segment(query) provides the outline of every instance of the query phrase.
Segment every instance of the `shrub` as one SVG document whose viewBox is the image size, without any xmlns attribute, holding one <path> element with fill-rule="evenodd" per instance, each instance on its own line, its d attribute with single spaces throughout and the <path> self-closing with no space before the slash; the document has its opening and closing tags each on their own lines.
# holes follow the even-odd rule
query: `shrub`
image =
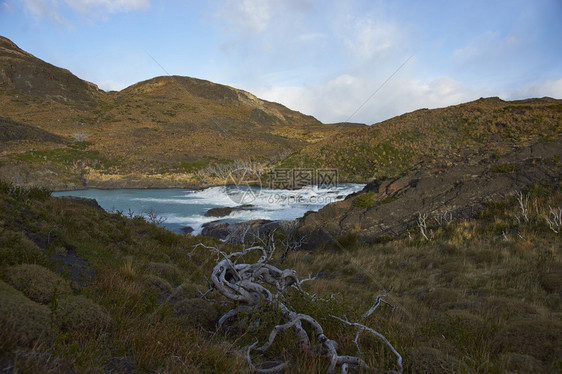
<svg viewBox="0 0 562 374">
<path fill-rule="evenodd" d="M 198 286 L 190 282 L 185 282 L 179 286 L 171 291 L 170 297 L 168 301 L 174 303 L 182 300 L 188 298 L 196 298 L 200 296 L 199 292 L 201 287 Z"/>
<path fill-rule="evenodd" d="M 438 288 L 431 291 L 427 294 L 422 297 L 423 301 L 425 301 L 428 306 L 432 308 L 436 308 L 443 304 L 455 302 L 459 300 L 461 296 L 457 290 L 448 288 Z"/>
<path fill-rule="evenodd" d="M 412 349 L 410 353 L 410 359 L 406 361 L 408 364 L 407 372 L 425 374 L 459 373 L 468 372 L 467 366 L 455 357 L 442 352 L 433 348 L 425 346 L 419 346 Z"/>
<path fill-rule="evenodd" d="M 543 289 L 548 292 L 553 292 L 562 293 L 562 274 L 558 273 L 548 273 L 544 274 L 540 277 L 540 284 Z"/>
<path fill-rule="evenodd" d="M 159 299 L 163 299 L 169 296 L 172 289 L 172 287 L 169 282 L 157 276 L 153 275 L 149 275 L 145 281 L 146 285 L 156 292 L 158 295 Z"/>
<path fill-rule="evenodd" d="M 500 352 L 513 352 L 532 356 L 544 362 L 550 362 L 562 358 L 562 347 L 560 343 L 562 340 L 562 323 L 558 321 L 541 318 L 534 319 L 519 319 L 510 323 L 501 331 L 496 335 L 496 345 Z"/>
<path fill-rule="evenodd" d="M 515 298 L 511 298 L 494 296 L 488 298 L 484 304 L 484 309 L 490 314 L 502 319 L 511 319 L 524 316 L 535 315 L 537 314 L 537 310 L 531 305 Z"/>
<path fill-rule="evenodd" d="M 110 318 L 101 306 L 85 296 L 80 295 L 78 296 L 70 296 L 60 301 L 58 305 L 57 314 L 63 330 L 70 331 L 97 331 L 106 328 L 110 322 Z"/>
<path fill-rule="evenodd" d="M 370 192 L 364 193 L 359 195 L 354 201 L 354 207 L 363 209 L 367 209 L 374 205 L 375 201 L 371 198 L 374 194 L 373 190 Z"/>
<path fill-rule="evenodd" d="M 0 265 L 12 265 L 24 263 L 33 263 L 45 265 L 48 263 L 48 257 L 34 242 L 29 239 L 21 232 L 16 233 L 5 231 L 0 231 Z"/>
<path fill-rule="evenodd" d="M 501 173 L 510 173 L 518 171 L 518 167 L 514 165 L 510 164 L 499 164 L 491 167 L 490 169 L 492 172 Z"/>
<path fill-rule="evenodd" d="M 184 299 L 175 304 L 173 308 L 173 314 L 178 321 L 183 325 L 198 327 L 202 327 L 208 329 L 213 328 L 219 316 L 217 309 L 211 302 L 198 298 L 193 298 L 191 299 Z"/>
<path fill-rule="evenodd" d="M 26 202 L 31 199 L 39 200 L 43 201 L 51 196 L 51 191 L 45 188 L 41 187 L 26 187 L 15 185 L 11 183 L 0 181 L 0 192 L 6 193 L 9 196 L 19 201 Z"/>
<path fill-rule="evenodd" d="M 55 297 L 67 296 L 72 293 L 71 289 L 67 281 L 60 276 L 39 265 L 33 264 L 23 264 L 12 267 L 7 270 L 5 278 L 7 282 L 20 291 L 32 300 L 42 304 L 47 304 Z"/>
<path fill-rule="evenodd" d="M 450 310 L 445 313 L 440 313 L 435 322 L 436 332 L 455 344 L 461 349 L 467 349 L 478 345 L 485 331 L 485 324 L 482 318 L 471 313 L 466 310 Z"/>
<path fill-rule="evenodd" d="M 355 232 L 350 231 L 340 236 L 334 240 L 334 243 L 338 248 L 343 247 L 346 249 L 352 249 L 358 245 L 359 241 Z"/>
<path fill-rule="evenodd" d="M 30 300 L 21 293 L 3 281 L 0 281 L 0 350 L 11 348 L 8 345 L 15 345 L 29 347 L 40 338 L 44 337 L 48 338 L 51 334 L 50 326 L 51 318 L 51 314 L 50 310 L 47 306 L 39 304 Z"/>
<path fill-rule="evenodd" d="M 176 265 L 167 263 L 155 262 L 150 262 L 147 266 L 149 271 L 153 274 L 158 276 L 164 279 L 169 282 L 173 285 L 181 284 L 182 278 L 182 274 L 180 269 Z"/>
</svg>

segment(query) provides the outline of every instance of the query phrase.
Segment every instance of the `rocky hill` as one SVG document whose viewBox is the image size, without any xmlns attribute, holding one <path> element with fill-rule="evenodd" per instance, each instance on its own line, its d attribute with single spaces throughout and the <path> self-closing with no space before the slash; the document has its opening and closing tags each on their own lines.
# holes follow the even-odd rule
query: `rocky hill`
<svg viewBox="0 0 562 374">
<path fill-rule="evenodd" d="M 377 179 L 371 182 L 359 193 L 349 197 L 343 201 L 330 204 L 317 212 L 306 215 L 299 230 L 301 234 L 307 238 L 307 245 L 313 248 L 323 244 L 335 243 L 348 234 L 361 241 L 374 242 L 398 236 L 409 230 L 418 230 L 421 223 L 425 222 L 428 232 L 433 227 L 441 226 L 453 220 L 463 220 L 472 218 L 485 207 L 487 202 L 503 200 L 524 190 L 531 185 L 543 185 L 548 189 L 559 190 L 562 185 L 562 136 L 555 141 L 539 143 L 514 149 L 500 156 L 490 152 L 467 151 L 456 157 L 443 157 L 428 161 L 420 162 L 399 177 L 384 179 Z"/>
<path fill-rule="evenodd" d="M 322 243 L 337 242 L 337 238 L 349 235 L 363 241 L 375 241 L 397 236 L 416 227 L 424 217 L 428 225 L 440 224 L 445 216 L 449 219 L 466 219 L 472 217 L 485 206 L 486 202 L 511 196 L 532 184 L 545 183 L 555 189 L 562 184 L 562 100 L 547 98 L 507 102 L 496 98 L 486 98 L 463 104 L 435 110 L 422 109 L 309 146 L 283 162 L 287 165 L 298 163 L 317 167 L 324 166 L 337 167 L 344 179 L 370 181 L 362 192 L 341 202 L 328 205 L 316 213 L 311 213 L 304 218 L 300 232 L 308 238 L 309 246 L 315 247 Z"/>
<path fill-rule="evenodd" d="M 375 178 L 390 178 L 399 176 L 420 161 L 430 162 L 435 159 L 450 158 L 449 162 L 462 162 L 462 154 L 486 152 L 500 157 L 512 151 L 515 147 L 528 146 L 537 142 L 554 141 L 562 134 L 562 100 L 548 98 L 513 101 L 504 101 L 498 98 L 486 98 L 463 104 L 433 110 L 423 109 L 409 113 L 366 127 L 309 145 L 283 162 L 285 166 L 299 165 L 338 168 L 341 177 L 345 180 L 368 182 Z"/>
<path fill-rule="evenodd" d="M 279 104 L 262 100 L 245 91 L 199 79 L 175 76 L 157 77 L 131 86 L 119 92 L 106 92 L 62 69 L 47 63 L 22 50 L 6 38 L 0 37 L 0 102 L 2 117 L 47 131 L 77 144 L 79 150 L 37 138 L 27 139 L 25 144 L 18 138 L 3 144 L 3 151 L 0 157 L 0 177 L 22 184 L 40 184 L 54 189 L 101 185 L 106 186 L 165 187 L 199 185 L 203 183 L 193 175 L 198 170 L 218 163 L 228 164 L 238 160 L 268 162 L 282 159 L 307 145 L 321 140 L 341 131 L 345 132 L 363 126 L 358 124 L 324 125 L 314 118 L 289 109 Z"/>
</svg>

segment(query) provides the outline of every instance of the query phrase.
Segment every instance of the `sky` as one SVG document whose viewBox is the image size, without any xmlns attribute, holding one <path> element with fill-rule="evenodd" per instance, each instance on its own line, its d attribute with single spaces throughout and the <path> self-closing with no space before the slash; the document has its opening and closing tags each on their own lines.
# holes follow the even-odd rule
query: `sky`
<svg viewBox="0 0 562 374">
<path fill-rule="evenodd" d="M 371 124 L 417 109 L 443 107 L 491 96 L 508 100 L 547 96 L 562 99 L 562 0 L 408 0 L 37 0 L 0 0 L 0 34 L 10 39 L 23 49 L 41 59 L 68 70 L 105 90 L 119 90 L 138 82 L 162 75 L 180 75 L 209 80 L 248 91 L 263 99 L 278 102 L 328 123 L 347 121 Z"/>
</svg>

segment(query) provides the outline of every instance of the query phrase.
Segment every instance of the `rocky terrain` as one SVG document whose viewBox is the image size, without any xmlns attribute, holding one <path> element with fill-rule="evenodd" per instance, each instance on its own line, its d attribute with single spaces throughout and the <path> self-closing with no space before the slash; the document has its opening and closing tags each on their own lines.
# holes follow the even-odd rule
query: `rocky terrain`
<svg viewBox="0 0 562 374">
<path fill-rule="evenodd" d="M 299 230 L 307 239 L 308 246 L 313 248 L 321 244 L 329 243 L 340 237 L 349 233 L 356 235 L 359 240 L 373 242 L 390 237 L 396 237 L 413 227 L 417 229 L 418 219 L 425 217 L 428 227 L 439 225 L 445 220 L 471 218 L 484 207 L 486 202 L 504 199 L 534 184 L 560 185 L 562 178 L 562 137 L 556 141 L 541 143 L 523 147 L 518 147 L 500 156 L 486 152 L 466 152 L 455 158 L 439 158 L 429 161 L 420 162 L 400 177 L 384 179 L 376 179 L 368 184 L 363 191 L 340 202 L 330 204 L 320 210 L 306 215 Z"/>
</svg>

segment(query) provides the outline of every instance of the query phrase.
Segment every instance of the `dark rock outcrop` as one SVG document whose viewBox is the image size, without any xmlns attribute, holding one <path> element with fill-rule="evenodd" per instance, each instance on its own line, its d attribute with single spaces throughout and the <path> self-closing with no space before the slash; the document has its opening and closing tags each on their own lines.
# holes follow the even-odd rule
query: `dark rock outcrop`
<svg viewBox="0 0 562 374">
<path fill-rule="evenodd" d="M 190 226 L 186 226 L 179 229 L 185 234 L 190 234 L 195 230 Z"/>
<path fill-rule="evenodd" d="M 207 236 L 214 237 L 221 240 L 226 240 L 233 243 L 237 243 L 241 239 L 242 235 L 246 235 L 246 238 L 250 238 L 252 235 L 263 238 L 267 236 L 271 231 L 276 229 L 279 225 L 279 221 L 273 221 L 261 219 L 262 220 L 255 220 L 243 222 L 232 223 L 217 221 L 215 221 L 204 224 L 201 234 Z"/>
<path fill-rule="evenodd" d="M 96 199 L 90 198 L 81 197 L 73 196 L 62 196 L 59 198 L 68 201 L 76 202 L 80 203 L 85 204 L 98 209 L 103 210 L 103 209 L 99 204 Z"/>
<path fill-rule="evenodd" d="M 212 208 L 208 210 L 205 214 L 206 217 L 220 217 L 218 218 L 229 216 L 232 212 L 236 211 L 249 210 L 254 210 L 252 205 L 246 204 L 241 206 L 235 207 L 224 207 Z"/>
<path fill-rule="evenodd" d="M 307 237 L 307 246 L 312 248 L 330 242 L 347 233 L 353 232 L 360 241 L 372 242 L 381 237 L 396 236 L 403 233 L 415 224 L 419 213 L 435 216 L 446 213 L 457 219 L 469 218 L 482 208 L 484 202 L 501 199 L 525 188 L 530 185 L 542 182 L 553 183 L 560 183 L 562 174 L 562 165 L 559 158 L 562 153 L 562 138 L 554 142 L 536 144 L 515 149 L 500 157 L 487 153 L 483 154 L 466 152 L 457 159 L 434 160 L 418 164 L 402 177 L 380 181 L 376 180 L 368 184 L 361 193 L 352 195 L 342 201 L 330 204 L 315 213 L 307 214 L 298 232 Z"/>
</svg>

